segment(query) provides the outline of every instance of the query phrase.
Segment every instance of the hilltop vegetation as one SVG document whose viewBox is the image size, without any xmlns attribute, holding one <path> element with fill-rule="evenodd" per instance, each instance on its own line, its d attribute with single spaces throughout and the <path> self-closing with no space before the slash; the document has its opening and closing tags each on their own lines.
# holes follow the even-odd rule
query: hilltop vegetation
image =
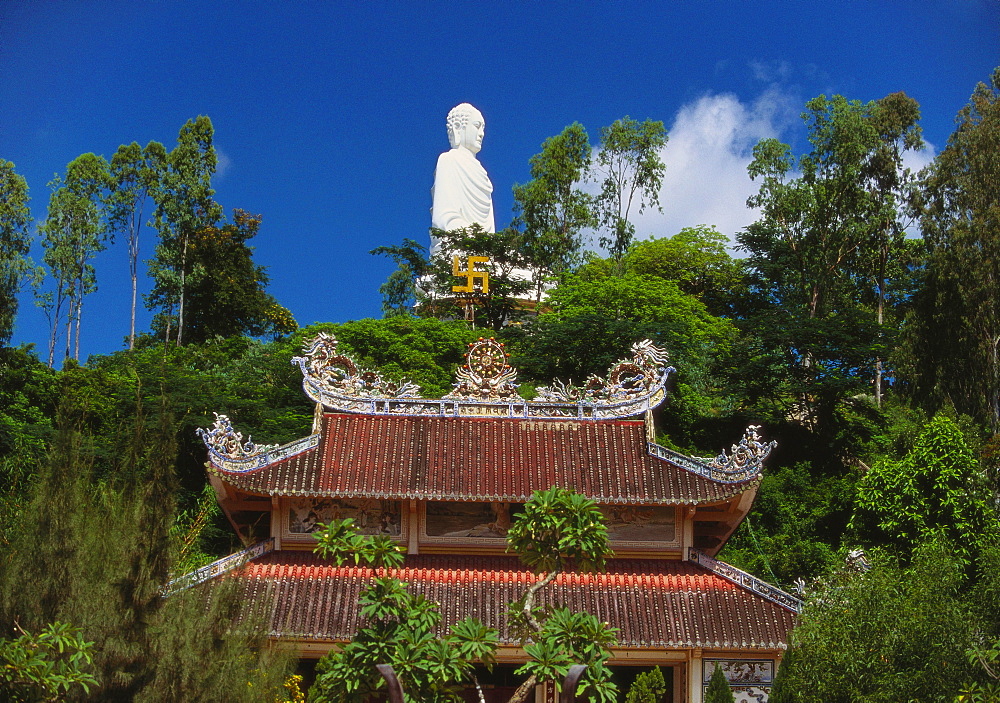
<svg viewBox="0 0 1000 703">
<path fill-rule="evenodd" d="M 251 624 L 231 637 L 212 634 L 236 610 L 230 593 L 217 592 L 208 611 L 184 599 L 159 598 L 166 578 L 240 547 L 205 492 L 204 448 L 193 432 L 223 412 L 259 443 L 286 443 L 307 433 L 313 414 L 290 360 L 317 331 L 332 332 L 361 365 L 418 383 L 429 397 L 446 393 L 468 342 L 487 331 L 506 343 L 526 394 L 556 377 L 581 381 L 626 355 L 631 342 L 648 337 L 667 349 L 678 374 L 656 419 L 661 442 L 701 457 L 718 453 L 754 422 L 780 444 L 768 463 L 753 510 L 720 557 L 788 589 L 798 581 L 810 599 L 773 701 L 951 700 L 966 686 L 966 700 L 991 700 L 988 662 L 998 658 L 997 515 L 1000 408 L 1000 298 L 995 285 L 1000 278 L 1000 69 L 974 92 L 945 148 L 924 172 L 903 169 L 903 154 L 921 146 L 918 105 L 902 93 L 868 103 L 823 95 L 805 104 L 809 146 L 801 155 L 773 139 L 758 143 L 749 172 L 761 189 L 747 204 L 759 209 L 760 219 L 737 235 L 737 259 L 723 234 L 697 223 L 679 232 L 637 238 L 624 195 L 631 187 L 647 208 L 659 205 L 642 184 L 658 178 L 657 149 L 667 138 L 661 124 L 622 119 L 602 132 L 603 155 L 645 134 L 617 180 L 592 156 L 585 128 L 572 124 L 531 159 L 531 182 L 516 186 L 517 216 L 498 234 L 470 231 L 448 234 L 463 251 L 494 257 L 490 295 L 479 297 L 473 326 L 440 290 L 450 290 L 450 262 L 428 260 L 413 240 L 375 250 L 400 264 L 381 290 L 387 317 L 298 328 L 289 312 L 267 292 L 267 270 L 254 262 L 248 241 L 263 227 L 261 218 L 236 208 L 228 223 L 210 185 L 215 166 L 211 121 L 202 116 L 184 125 L 176 147 L 125 145 L 110 159 L 84 153 L 54 183 L 43 225 L 43 271 L 27 259 L 31 238 L 26 185 L 9 162 L 0 161 L 0 343 L 10 342 L 20 289 L 30 282 L 51 325 L 48 349 L 0 347 L 0 633 L 8 643 L 64 621 L 94 645 L 90 690 L 100 700 L 196 700 L 223 686 L 278 690 L 287 662 L 271 659 Z M 127 350 L 78 360 L 83 304 L 94 283 L 93 255 L 116 233 L 133 243 L 149 217 L 158 237 L 148 305 L 157 312 L 151 330 L 131 333 Z M 609 256 L 583 251 L 583 231 L 597 229 Z M 601 197 L 589 197 L 577 186 L 587 176 L 602 183 Z M 845 566 L 845 557 L 859 547 L 871 569 Z M 229 658 L 225 671 L 200 665 Z"/>
</svg>

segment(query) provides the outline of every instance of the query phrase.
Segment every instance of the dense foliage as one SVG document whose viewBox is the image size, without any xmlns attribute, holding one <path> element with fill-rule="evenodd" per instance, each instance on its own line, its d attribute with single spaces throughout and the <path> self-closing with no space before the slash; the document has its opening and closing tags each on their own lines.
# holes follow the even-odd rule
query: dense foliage
<svg viewBox="0 0 1000 703">
<path fill-rule="evenodd" d="M 291 360 L 317 331 L 332 332 L 361 366 L 418 383 L 430 398 L 447 393 L 469 342 L 488 331 L 506 343 L 526 396 L 556 378 L 578 382 L 605 371 L 644 336 L 666 347 L 676 368 L 668 399 L 657 412 L 659 442 L 698 456 L 715 455 L 754 422 L 780 444 L 768 462 L 753 509 L 720 556 L 786 588 L 803 583 L 809 601 L 775 691 L 775 700 L 950 700 L 963 689 L 967 700 L 984 700 L 995 687 L 1000 593 L 996 581 L 996 508 L 1000 473 L 999 278 L 998 72 L 975 89 L 946 148 L 918 175 L 903 168 L 905 152 L 921 147 L 918 105 L 901 92 L 867 103 L 823 95 L 806 103 L 804 152 L 770 139 L 757 144 L 750 170 L 760 219 L 735 236 L 747 258 L 733 257 L 725 234 L 698 225 L 636 241 L 633 217 L 640 209 L 659 207 L 664 126 L 625 118 L 602 131 L 597 152 L 579 123 L 546 141 L 530 163 L 530 179 L 515 188 L 516 216 L 502 231 L 436 233 L 449 247 L 490 258 L 491 289 L 456 299 L 451 256 L 429 257 L 414 239 L 374 250 L 399 264 L 382 289 L 386 317 L 297 328 L 289 312 L 267 292 L 268 272 L 253 260 L 252 239 L 264 226 L 261 217 L 236 208 L 227 222 L 211 183 L 216 164 L 211 121 L 203 115 L 184 124 L 171 151 L 157 143 L 123 145 L 110 159 L 82 153 L 52 182 L 47 215 L 34 234 L 27 215 L 28 184 L 0 158 L 0 344 L 8 339 L 18 311 L 15 294 L 30 281 L 51 327 L 46 349 L 0 347 L 0 625 L 5 651 L 43 652 L 37 639 L 54 627 L 78 628 L 101 699 L 206 699 L 223 684 L 245 691 L 280 690 L 286 668 L 261 653 L 253 619 L 226 590 L 161 599 L 158 592 L 167 576 L 234 550 L 237 541 L 205 492 L 204 448 L 192 431 L 223 412 L 258 442 L 287 442 L 307 434 L 314 414 Z M 150 227 L 156 238 L 149 306 L 157 312 L 152 330 L 130 332 L 127 351 L 77 359 L 98 275 L 95 254 L 125 242 L 134 284 L 139 240 Z M 601 666 L 606 632 L 584 615 L 555 610 L 540 619 L 529 605 L 520 609 L 534 658 L 523 675 L 554 678 L 571 656 Z M 398 608 L 381 618 L 382 626 L 424 618 L 417 640 L 431 630 L 434 608 L 394 591 Z M 571 566 L 542 554 L 515 530 L 511 538 L 545 574 Z M 564 650 L 558 632 L 589 629 L 593 650 Z M 860 545 L 868 551 L 871 570 L 845 570 L 843 557 Z M 585 231 L 596 228 L 608 255 L 584 251 Z M 44 249 L 38 269 L 26 256 L 36 235 Z M 601 188 L 593 197 L 580 184 L 588 179 Z M 921 238 L 905 235 L 913 222 Z"/>
</svg>

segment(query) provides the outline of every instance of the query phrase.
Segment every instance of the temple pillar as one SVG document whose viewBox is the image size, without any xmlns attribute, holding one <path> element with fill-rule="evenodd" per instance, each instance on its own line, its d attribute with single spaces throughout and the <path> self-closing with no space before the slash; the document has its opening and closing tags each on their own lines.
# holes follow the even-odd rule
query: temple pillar
<svg viewBox="0 0 1000 703">
<path fill-rule="evenodd" d="M 408 534 L 407 553 L 414 555 L 419 554 L 419 516 L 418 501 L 409 499 L 408 504 L 407 518 L 408 522 Z"/>
<path fill-rule="evenodd" d="M 703 692 L 702 679 L 703 660 L 701 648 L 697 648 L 692 651 L 690 659 L 688 660 L 687 673 L 688 690 L 687 703 L 702 703 L 702 696 Z"/>
</svg>

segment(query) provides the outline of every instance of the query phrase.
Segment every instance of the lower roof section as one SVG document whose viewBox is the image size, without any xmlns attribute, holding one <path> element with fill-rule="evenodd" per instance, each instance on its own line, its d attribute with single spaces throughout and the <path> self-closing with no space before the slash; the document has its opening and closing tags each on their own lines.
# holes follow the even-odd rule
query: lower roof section
<svg viewBox="0 0 1000 703">
<path fill-rule="evenodd" d="M 562 573 L 539 594 L 539 602 L 589 612 L 618 629 L 619 648 L 656 649 L 706 648 L 723 649 L 772 650 L 784 647 L 794 622 L 794 613 L 693 563 L 663 560 L 610 560 L 606 572 L 598 574 Z M 271 603 L 271 635 L 296 640 L 347 641 L 360 626 L 358 595 L 372 577 L 372 569 L 349 566 L 338 567 L 309 553 L 276 551 L 248 564 L 239 574 L 251 599 Z M 445 627 L 471 615 L 498 629 L 503 644 L 516 645 L 507 632 L 507 605 L 521 596 L 536 577 L 514 557 L 496 556 L 408 555 L 404 567 L 390 572 L 439 605 Z"/>
<path fill-rule="evenodd" d="M 726 501 L 756 485 L 756 473 L 739 482 L 723 483 L 691 471 L 670 460 L 650 455 L 643 421 L 524 420 L 501 418 L 402 417 L 327 413 L 322 418 L 317 446 L 250 470 L 231 470 L 213 463 L 210 471 L 239 491 L 267 495 L 339 497 L 363 497 L 381 499 L 462 500 L 525 502 L 534 491 L 556 486 L 572 488 L 599 503 L 647 505 L 694 504 Z"/>
</svg>

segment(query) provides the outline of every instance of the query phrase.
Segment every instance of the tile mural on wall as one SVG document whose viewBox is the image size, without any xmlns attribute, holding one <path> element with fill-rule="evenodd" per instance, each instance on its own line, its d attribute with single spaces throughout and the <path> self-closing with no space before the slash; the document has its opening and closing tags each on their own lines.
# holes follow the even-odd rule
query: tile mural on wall
<svg viewBox="0 0 1000 703">
<path fill-rule="evenodd" d="M 288 532 L 293 535 L 308 534 L 316 530 L 319 523 L 326 524 L 333 520 L 352 518 L 355 526 L 362 534 L 373 535 L 381 534 L 396 537 L 400 536 L 400 501 L 372 499 L 331 499 L 295 498 L 288 501 Z"/>
<path fill-rule="evenodd" d="M 716 667 L 721 667 L 729 683 L 734 696 L 735 703 L 766 703 L 770 694 L 773 678 L 775 662 L 773 660 L 707 659 L 703 661 L 703 695 L 707 688 Z"/>
<path fill-rule="evenodd" d="M 431 501 L 426 504 L 424 531 L 427 537 L 447 539 L 476 537 L 503 541 L 514 517 L 521 511 L 523 505 L 504 502 L 461 502 Z"/>
<path fill-rule="evenodd" d="M 672 506 L 601 505 L 599 508 L 604 516 L 609 538 L 612 542 L 672 542 L 676 541 L 675 522 L 676 509 Z"/>
</svg>

